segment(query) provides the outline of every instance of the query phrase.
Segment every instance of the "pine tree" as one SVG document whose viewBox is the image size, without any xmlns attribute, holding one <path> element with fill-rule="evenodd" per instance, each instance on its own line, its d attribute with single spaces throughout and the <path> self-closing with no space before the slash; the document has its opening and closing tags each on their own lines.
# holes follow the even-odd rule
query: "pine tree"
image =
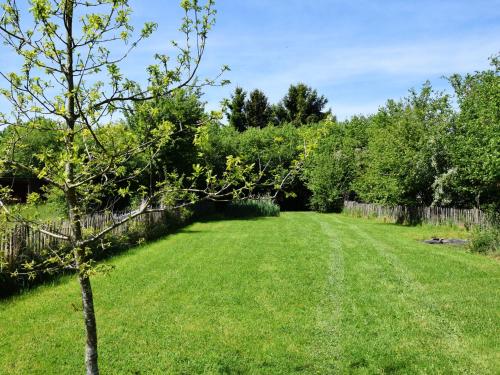
<svg viewBox="0 0 500 375">
<path fill-rule="evenodd" d="M 234 94 L 233 93 L 231 97 L 231 101 L 227 105 L 229 111 L 226 115 L 228 119 L 230 125 L 240 132 L 242 132 L 247 129 L 248 126 L 245 114 L 245 106 L 246 92 L 240 87 L 236 87 Z"/>
<path fill-rule="evenodd" d="M 266 127 L 269 123 L 271 119 L 271 108 L 269 104 L 268 99 L 264 93 L 257 89 L 250 93 L 249 98 L 245 104 L 245 108 L 246 120 L 249 127 L 253 127 L 262 128 Z"/>
</svg>

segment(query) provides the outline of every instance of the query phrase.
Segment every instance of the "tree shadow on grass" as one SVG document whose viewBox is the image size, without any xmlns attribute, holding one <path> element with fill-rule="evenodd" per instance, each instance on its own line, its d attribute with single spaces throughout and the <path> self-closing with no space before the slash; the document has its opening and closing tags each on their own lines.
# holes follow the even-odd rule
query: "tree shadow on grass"
<svg viewBox="0 0 500 375">
<path fill-rule="evenodd" d="M 211 215 L 196 216 L 182 223 L 175 225 L 166 228 L 164 232 L 160 232 L 153 235 L 144 242 L 141 243 L 141 238 L 134 238 L 124 243 L 119 242 L 111 244 L 107 249 L 97 252 L 95 259 L 100 263 L 120 256 L 132 251 L 139 251 L 145 246 L 149 246 L 162 241 L 172 235 L 179 234 L 197 234 L 210 232 L 209 230 L 201 229 L 193 229 L 191 226 L 197 223 L 211 223 L 227 221 L 255 221 L 265 219 L 267 217 L 257 216 L 247 216 L 243 217 L 229 216 L 221 214 L 209 214 Z M 62 271 L 51 275 L 45 274 L 39 275 L 35 280 L 24 280 L 20 281 L 9 277 L 10 276 L 0 274 L 0 304 L 15 297 L 44 286 L 56 286 L 64 283 L 68 281 L 70 276 L 76 276 L 76 271 Z"/>
</svg>

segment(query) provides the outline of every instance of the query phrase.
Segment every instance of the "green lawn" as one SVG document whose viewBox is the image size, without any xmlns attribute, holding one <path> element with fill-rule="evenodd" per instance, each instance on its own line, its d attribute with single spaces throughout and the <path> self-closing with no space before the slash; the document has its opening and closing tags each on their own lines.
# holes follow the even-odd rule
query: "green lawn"
<svg viewBox="0 0 500 375">
<path fill-rule="evenodd" d="M 111 260 L 117 267 L 109 276 L 94 277 L 94 285 L 100 340 L 100 363 L 103 374 L 184 374 L 213 373 L 288 374 L 292 373 L 343 374 L 347 373 L 498 374 L 500 367 L 500 269 L 498 260 L 468 253 L 455 247 L 422 244 L 418 240 L 455 231 L 444 228 L 398 226 L 344 216 L 309 213 L 283 213 L 279 218 L 222 221 L 195 224 L 161 241 L 138 248 Z M 71 278 L 63 278 L 58 285 L 41 287 L 20 297 L 0 303 L 0 374 L 83 374 L 83 332 L 77 283 Z"/>
</svg>

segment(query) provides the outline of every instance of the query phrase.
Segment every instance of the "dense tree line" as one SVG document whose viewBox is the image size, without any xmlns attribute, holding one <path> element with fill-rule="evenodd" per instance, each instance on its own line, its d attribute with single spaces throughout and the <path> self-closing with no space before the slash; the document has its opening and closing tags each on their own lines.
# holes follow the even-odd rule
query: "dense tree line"
<svg viewBox="0 0 500 375">
<path fill-rule="evenodd" d="M 229 125 L 241 132 L 251 128 L 263 128 L 269 125 L 281 125 L 289 123 L 299 126 L 306 124 L 316 123 L 327 118 L 331 114 L 331 110 L 325 110 L 328 100 L 323 96 L 318 94 L 317 91 L 302 83 L 290 86 L 287 93 L 279 103 L 275 104 L 270 104 L 268 98 L 261 90 L 257 89 L 251 91 L 249 95 L 240 87 L 236 88 L 230 99 L 225 100 L 226 114 Z"/>
<path fill-rule="evenodd" d="M 280 180 L 306 153 L 307 159 L 289 180 L 287 197 L 302 201 L 298 206 L 323 211 L 339 210 L 344 198 L 391 205 L 433 205 L 463 207 L 477 207 L 498 209 L 500 184 L 500 105 L 499 60 L 493 57 L 490 69 L 466 75 L 454 75 L 449 78 L 455 95 L 435 91 L 427 81 L 419 90 L 412 89 L 404 99 L 390 100 L 371 116 L 355 116 L 339 123 L 325 108 L 327 99 L 305 84 L 291 85 L 282 101 L 272 106 L 263 91 L 255 90 L 248 94 L 238 86 L 226 104 L 227 125 L 207 115 L 200 90 L 182 90 L 155 100 L 136 104 L 127 110 L 123 122 L 105 127 L 101 133 L 115 127 L 114 135 L 124 137 L 151 132 L 168 123 L 172 133 L 169 142 L 164 144 L 152 155 L 130 160 L 126 166 L 131 170 L 142 170 L 135 181 L 127 182 L 127 188 L 133 192 L 134 186 L 149 185 L 152 190 L 156 184 L 175 175 L 179 180 L 193 172 L 193 166 L 200 165 L 213 170 L 215 176 L 223 174 L 230 156 L 237 156 L 266 179 Z M 39 156 L 53 147 L 56 123 L 45 119 L 37 119 L 43 122 L 45 131 L 31 132 L 30 148 L 18 149 L 18 159 L 43 164 Z M 7 128 L 0 136 L 3 144 L 8 143 L 12 129 Z M 276 187 L 259 186 L 257 192 L 264 195 Z"/>
<path fill-rule="evenodd" d="M 258 155 L 240 145 L 253 136 L 254 149 L 281 157 L 272 138 L 280 132 L 280 139 L 295 138 L 296 147 L 303 140 L 300 135 L 289 132 L 292 127 L 321 129 L 305 164 L 295 188 L 299 191 L 305 185 L 310 193 L 309 204 L 311 208 L 322 211 L 338 210 L 345 198 L 391 205 L 431 205 L 480 208 L 498 210 L 500 205 L 500 92 L 499 59 L 493 57 L 490 69 L 476 73 L 448 77 L 455 95 L 435 91 L 427 81 L 419 90 L 412 89 L 406 97 L 400 100 L 390 100 L 371 116 L 355 116 L 346 121 L 338 122 L 322 110 L 328 101 L 306 85 L 291 86 L 287 95 L 278 105 L 270 106 L 263 100 L 267 122 L 262 120 L 257 127 L 247 120 L 253 113 L 245 108 L 257 97 L 263 97 L 262 92 L 247 99 L 244 91 L 238 87 L 229 101 L 228 113 L 229 129 L 221 127 L 211 141 L 215 146 L 225 134 L 227 145 L 214 147 L 219 151 L 213 157 L 223 158 L 224 153 L 241 153 L 254 162 L 258 161 Z M 257 140 L 267 138 L 268 144 Z M 252 128 L 264 128 L 259 131 Z"/>
<path fill-rule="evenodd" d="M 339 201 L 346 197 L 363 201 L 387 204 L 432 205 L 463 207 L 479 207 L 498 211 L 500 204 L 500 95 L 499 59 L 492 58 L 491 69 L 463 76 L 457 75 L 450 77 L 459 108 L 454 108 L 451 95 L 433 90 L 429 83 L 424 84 L 420 91 L 411 90 L 406 98 L 398 101 L 390 100 L 373 115 L 366 117 L 356 117 L 344 122 L 330 124 L 329 134 L 308 161 L 303 177 L 313 194 L 311 203 L 314 208 L 322 210 L 336 209 Z"/>
</svg>

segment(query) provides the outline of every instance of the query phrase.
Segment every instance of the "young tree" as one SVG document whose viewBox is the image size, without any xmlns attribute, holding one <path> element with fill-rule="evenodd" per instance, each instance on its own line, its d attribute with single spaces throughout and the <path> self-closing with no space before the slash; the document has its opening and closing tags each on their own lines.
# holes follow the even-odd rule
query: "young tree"
<svg viewBox="0 0 500 375">
<path fill-rule="evenodd" d="M 219 180 L 208 172 L 206 189 L 181 189 L 174 174 L 158 185 L 153 195 L 146 187 L 138 189 L 142 194 L 142 203 L 131 214 L 116 220 L 100 232 L 87 233 L 82 226 L 82 217 L 93 207 L 102 207 L 101 196 L 106 195 L 130 194 L 126 184 L 141 173 L 140 169 L 129 170 L 125 167 L 130 160 L 138 155 L 154 155 L 169 139 L 175 127 L 168 120 L 145 130 L 143 134 L 136 134 L 124 124 L 108 125 L 111 116 L 129 103 L 153 100 L 173 93 L 180 88 L 215 84 L 214 80 L 198 81 L 195 77 L 206 46 L 207 35 L 214 22 L 214 1 L 182 0 L 181 5 L 185 14 L 181 28 L 186 37 L 186 46 L 175 44 L 179 49 L 176 62 L 163 54 L 155 55 L 156 63 L 146 68 L 149 75 L 147 86 L 143 87 L 123 76 L 119 66 L 139 44 L 156 30 L 156 23 L 147 23 L 134 40 L 134 31 L 129 21 L 132 11 L 127 0 L 30 0 L 28 10 L 19 6 L 16 0 L 7 0 L 2 3 L 3 14 L 0 19 L 0 33 L 6 45 L 23 60 L 19 72 L 1 73 L 7 84 L 0 92 L 11 105 L 12 112 L 0 114 L 0 126 L 9 125 L 11 136 L 3 144 L 0 156 L 0 171 L 23 171 L 35 175 L 53 189 L 63 194 L 68 210 L 67 214 L 72 232 L 68 235 L 45 229 L 41 223 L 27 222 L 11 212 L 3 203 L 5 193 L 0 198 L 0 208 L 5 218 L 34 226 L 53 237 L 67 242 L 72 252 L 61 254 L 54 249 L 54 256 L 39 266 L 52 269 L 58 267 L 77 270 L 81 291 L 86 337 L 85 361 L 88 374 L 98 374 L 97 330 L 92 289 L 90 279 L 93 269 L 92 249 L 96 242 L 114 229 L 141 214 L 162 209 L 161 203 L 192 202 L 198 193 L 208 197 L 227 194 L 233 181 L 248 188 L 244 181 L 245 171 L 237 159 L 229 159 L 226 173 Z M 26 135 L 45 131 L 56 132 L 56 149 L 44 149 L 29 160 L 16 158 L 18 147 L 29 147 L 30 139 Z M 43 122 L 32 120 L 43 116 L 53 119 L 55 125 L 47 128 Z M 122 55 L 115 55 L 115 46 L 124 44 L 126 50 Z M 203 173 L 202 167 L 197 167 L 192 181 Z M 30 275 L 36 266 L 27 264 Z M 114 209 L 111 203 L 106 209 Z"/>
</svg>

